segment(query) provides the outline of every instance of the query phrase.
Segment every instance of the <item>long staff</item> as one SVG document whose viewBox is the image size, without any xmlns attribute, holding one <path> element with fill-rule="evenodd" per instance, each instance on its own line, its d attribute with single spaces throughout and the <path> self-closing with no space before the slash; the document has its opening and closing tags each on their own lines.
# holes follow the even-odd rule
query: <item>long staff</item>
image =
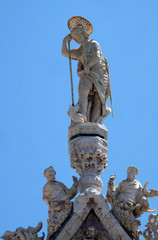
<svg viewBox="0 0 158 240">
<path fill-rule="evenodd" d="M 74 98 L 73 89 L 73 85 L 72 72 L 71 59 L 70 45 L 70 43 L 68 40 L 68 45 L 69 57 L 69 61 L 70 73 L 71 87 L 72 103 L 72 106 L 74 106 Z"/>
<path fill-rule="evenodd" d="M 108 79 L 109 86 L 110 98 L 111 107 L 112 113 L 112 118 L 113 116 L 113 109 L 112 100 L 111 87 L 110 80 L 109 71 L 109 67 L 106 57 L 104 58 L 105 60 L 106 65 L 107 69 Z"/>
</svg>

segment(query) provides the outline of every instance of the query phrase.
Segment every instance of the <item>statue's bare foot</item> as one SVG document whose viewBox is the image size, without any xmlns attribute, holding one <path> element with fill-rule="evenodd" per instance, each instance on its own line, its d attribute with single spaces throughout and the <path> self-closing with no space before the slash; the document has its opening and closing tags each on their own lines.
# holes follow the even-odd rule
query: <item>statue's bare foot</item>
<svg viewBox="0 0 158 240">
<path fill-rule="evenodd" d="M 88 122 L 87 121 L 86 115 L 80 113 L 76 114 L 81 117 L 83 120 L 84 118 L 84 122 Z"/>
<path fill-rule="evenodd" d="M 71 106 L 69 106 L 68 114 L 73 122 L 80 123 L 84 123 L 84 119 L 81 114 L 78 113 L 79 109 L 79 105 L 78 104 L 74 106 L 69 105 Z"/>
</svg>

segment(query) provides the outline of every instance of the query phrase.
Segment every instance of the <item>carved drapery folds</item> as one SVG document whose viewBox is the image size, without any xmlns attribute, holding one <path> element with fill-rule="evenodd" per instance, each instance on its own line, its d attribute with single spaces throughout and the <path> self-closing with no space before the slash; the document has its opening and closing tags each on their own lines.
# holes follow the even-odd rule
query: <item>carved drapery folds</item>
<svg viewBox="0 0 158 240">
<path fill-rule="evenodd" d="M 72 203 L 70 200 L 74 198 L 78 191 L 77 188 L 78 182 L 76 177 L 73 177 L 73 179 L 74 183 L 70 189 L 69 189 L 62 183 L 55 180 L 55 177 L 56 173 L 53 167 L 51 165 L 50 167 L 44 170 L 44 176 L 46 177 L 47 181 L 43 188 L 43 199 L 45 202 L 49 207 L 49 209 L 48 214 L 49 218 L 47 221 L 48 225 L 47 230 L 48 233 L 47 238 L 48 240 L 50 235 L 51 235 L 58 230 L 62 223 L 63 223 L 70 213 L 72 209 Z"/>
<path fill-rule="evenodd" d="M 13 232 L 9 231 L 6 231 L 1 238 L 4 240 L 18 240 L 16 239 L 23 240 L 43 240 L 45 236 L 44 232 L 43 234 L 42 232 L 43 236 L 42 237 L 38 237 L 38 232 L 41 230 L 42 226 L 42 222 L 41 222 L 37 225 L 38 226 L 34 228 L 32 227 L 28 227 L 27 229 L 21 228 L 22 227 L 15 229 L 17 230 Z"/>
<path fill-rule="evenodd" d="M 97 41 L 93 40 L 90 40 L 86 30 L 81 24 L 82 24 L 82 19 L 79 25 L 77 24 L 71 29 L 71 33 L 66 36 L 63 40 L 62 49 L 62 54 L 64 57 L 68 57 L 78 61 L 77 73 L 80 79 L 78 88 L 79 98 L 78 102 L 74 107 L 73 91 L 72 94 L 72 106 L 70 106 L 68 113 L 71 119 L 72 123 L 75 123 L 98 122 L 102 123 L 111 111 L 111 109 L 106 106 L 106 101 L 109 96 L 111 97 L 111 91 L 110 84 L 109 71 L 108 67 L 107 60 L 104 60 L 101 48 Z M 67 41 L 69 45 L 72 39 L 81 45 L 80 47 L 71 50 L 67 48 Z M 76 24 L 76 17 L 73 18 Z M 77 22 L 79 18 L 84 19 L 81 17 L 77 17 Z M 72 68 L 70 67 L 70 72 Z M 70 66 L 71 66 L 71 61 L 70 62 Z M 84 20 L 84 22 L 88 20 Z"/>
<path fill-rule="evenodd" d="M 138 174 L 138 170 L 135 166 L 130 166 L 127 170 L 127 179 L 120 182 L 115 188 L 114 180 L 116 176 L 117 175 L 112 175 L 108 183 L 107 196 L 107 198 L 112 207 L 112 209 L 114 213 L 120 221 L 123 226 L 133 235 L 135 239 L 139 239 L 139 235 L 142 234 L 139 230 L 139 225 L 140 227 L 141 223 L 137 218 L 141 216 L 144 212 L 151 212 L 155 211 L 155 209 L 151 209 L 149 208 L 149 204 L 147 198 L 151 197 L 155 197 L 158 196 L 158 191 L 156 190 L 151 189 L 151 193 L 147 191 L 147 186 L 148 182 L 146 183 L 144 187 L 135 179 L 137 174 Z"/>
</svg>

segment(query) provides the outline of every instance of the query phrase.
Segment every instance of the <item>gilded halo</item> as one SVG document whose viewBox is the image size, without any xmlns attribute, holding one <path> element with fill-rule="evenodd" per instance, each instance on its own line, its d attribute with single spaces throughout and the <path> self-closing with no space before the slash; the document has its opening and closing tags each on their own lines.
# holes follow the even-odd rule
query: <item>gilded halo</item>
<svg viewBox="0 0 158 240">
<path fill-rule="evenodd" d="M 73 16 L 75 17 L 71 17 L 68 21 L 68 27 L 71 32 L 72 30 L 72 29 L 78 26 L 79 26 L 83 27 L 86 31 L 89 36 L 93 31 L 93 27 L 91 23 L 86 19 L 82 17 L 78 16 Z"/>
</svg>

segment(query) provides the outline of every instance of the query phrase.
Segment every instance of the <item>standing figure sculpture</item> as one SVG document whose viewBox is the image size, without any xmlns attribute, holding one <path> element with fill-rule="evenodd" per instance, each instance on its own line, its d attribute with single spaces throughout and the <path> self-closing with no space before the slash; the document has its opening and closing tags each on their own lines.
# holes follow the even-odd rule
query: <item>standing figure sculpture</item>
<svg viewBox="0 0 158 240">
<path fill-rule="evenodd" d="M 78 88 L 79 96 L 79 100 L 76 106 L 70 106 L 68 113 L 72 121 L 80 123 L 89 122 L 102 122 L 112 110 L 106 106 L 106 102 L 107 98 L 111 95 L 110 90 L 110 86 L 107 61 L 103 57 L 102 51 L 100 45 L 94 40 L 90 40 L 89 36 L 92 31 L 92 25 L 85 19 L 81 17 L 73 17 L 68 21 L 68 26 L 71 32 L 64 38 L 62 46 L 62 55 L 66 57 L 70 57 L 75 60 L 78 60 L 78 64 L 77 73 L 80 79 Z M 67 42 L 69 43 L 72 39 L 82 46 L 78 48 L 71 50 L 67 48 Z"/>
</svg>

